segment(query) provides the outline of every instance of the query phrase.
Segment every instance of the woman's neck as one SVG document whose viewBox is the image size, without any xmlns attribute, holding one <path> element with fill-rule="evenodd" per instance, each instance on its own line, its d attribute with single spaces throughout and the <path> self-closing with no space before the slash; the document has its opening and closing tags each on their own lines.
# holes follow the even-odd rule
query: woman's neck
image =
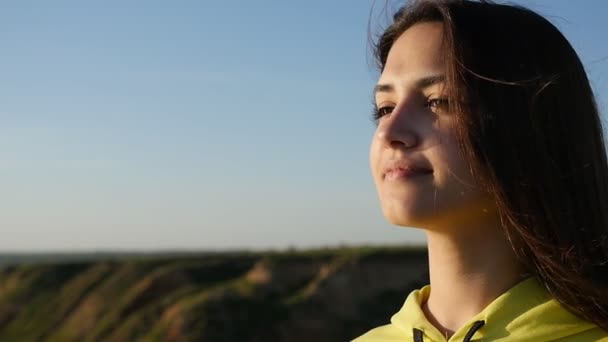
<svg viewBox="0 0 608 342">
<path fill-rule="evenodd" d="M 430 322 L 434 325 L 445 335 L 449 337 L 472 317 L 480 312 L 495 299 L 523 279 L 523 269 L 518 263 L 510 245 L 502 233 L 495 226 L 484 229 L 451 230 L 447 233 L 443 231 L 427 231 L 429 258 L 429 266 L 431 290 L 429 298 L 422 308 Z"/>
</svg>

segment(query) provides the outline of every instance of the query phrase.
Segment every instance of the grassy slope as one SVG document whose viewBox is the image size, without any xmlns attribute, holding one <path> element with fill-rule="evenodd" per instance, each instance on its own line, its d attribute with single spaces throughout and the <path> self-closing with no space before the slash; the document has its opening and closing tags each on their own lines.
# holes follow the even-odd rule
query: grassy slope
<svg viewBox="0 0 608 342">
<path fill-rule="evenodd" d="M 325 249 L 305 251 L 254 253 L 194 254 L 137 258 L 122 260 L 71 262 L 6 266 L 0 272 L 0 340 L 91 341 L 189 341 L 193 340 L 216 341 L 286 340 L 289 333 L 300 331 L 319 334 L 317 341 L 345 340 L 385 321 L 401 304 L 405 294 L 425 281 L 426 252 L 420 249 L 405 247 L 359 248 Z M 408 268 L 406 278 L 396 276 L 404 268 Z"/>
</svg>

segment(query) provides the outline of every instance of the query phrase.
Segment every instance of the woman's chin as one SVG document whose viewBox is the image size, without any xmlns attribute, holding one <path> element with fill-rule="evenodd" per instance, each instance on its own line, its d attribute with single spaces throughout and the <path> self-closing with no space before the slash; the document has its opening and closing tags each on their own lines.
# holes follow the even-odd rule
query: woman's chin
<svg viewBox="0 0 608 342">
<path fill-rule="evenodd" d="M 428 225 L 428 217 L 426 220 L 420 215 L 416 213 L 409 211 L 401 210 L 397 211 L 393 210 L 384 210 L 384 217 L 390 224 L 403 227 L 420 228 L 424 227 L 426 222 Z"/>
</svg>

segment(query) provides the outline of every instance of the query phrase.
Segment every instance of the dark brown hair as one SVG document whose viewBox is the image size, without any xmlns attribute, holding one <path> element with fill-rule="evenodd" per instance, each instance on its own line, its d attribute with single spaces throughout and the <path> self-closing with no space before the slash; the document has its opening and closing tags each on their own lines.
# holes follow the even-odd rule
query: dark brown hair
<svg viewBox="0 0 608 342">
<path fill-rule="evenodd" d="M 494 198 L 506 233 L 514 250 L 531 273 L 535 275 L 558 301 L 568 309 L 608 330 L 608 167 L 601 123 L 591 87 L 583 66 L 574 49 L 556 27 L 541 16 L 523 7 L 498 4 L 488 1 L 448 0 L 423 0 L 411 2 L 396 13 L 392 23 L 377 41 L 374 51 L 381 71 L 384 67 L 391 46 L 402 33 L 416 23 L 433 21 L 443 23 L 447 85 L 450 113 L 457 116 L 460 146 L 474 173 L 481 178 L 484 187 Z"/>
</svg>

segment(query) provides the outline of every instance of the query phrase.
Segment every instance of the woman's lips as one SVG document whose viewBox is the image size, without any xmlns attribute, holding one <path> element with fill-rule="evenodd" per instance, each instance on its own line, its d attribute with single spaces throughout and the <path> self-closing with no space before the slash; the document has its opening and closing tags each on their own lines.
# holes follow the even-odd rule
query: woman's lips
<svg viewBox="0 0 608 342">
<path fill-rule="evenodd" d="M 385 173 L 385 179 L 390 181 L 411 179 L 415 177 L 424 175 L 428 175 L 432 174 L 432 171 L 426 170 L 421 170 L 401 169 L 393 169 L 395 170 L 390 170 Z"/>
<path fill-rule="evenodd" d="M 406 180 L 421 176 L 430 175 L 433 173 L 433 170 L 426 168 L 416 166 L 406 161 L 402 160 L 395 160 L 389 162 L 386 166 L 383 174 L 385 180 L 394 181 L 402 180 Z"/>
</svg>

